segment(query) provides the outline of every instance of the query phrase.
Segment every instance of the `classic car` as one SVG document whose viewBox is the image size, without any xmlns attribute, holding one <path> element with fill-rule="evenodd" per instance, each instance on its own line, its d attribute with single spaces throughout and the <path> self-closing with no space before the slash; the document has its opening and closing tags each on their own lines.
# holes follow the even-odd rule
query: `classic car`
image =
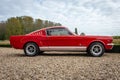
<svg viewBox="0 0 120 80">
<path fill-rule="evenodd" d="M 43 53 L 45 51 L 84 51 L 91 56 L 98 57 L 102 56 L 105 52 L 107 50 L 111 50 L 113 47 L 113 42 L 112 44 L 113 38 L 110 36 L 93 36 L 83 35 L 85 36 L 81 35 L 77 35 L 73 33 L 69 30 L 68 29 L 68 28 L 61 26 L 55 26 L 53 27 L 49 27 L 40 29 L 25 35 L 16 35 L 10 36 L 10 42 L 11 46 L 17 49 L 24 49 L 24 51 L 25 55 L 30 56 L 34 56 L 38 54 Z"/>
</svg>

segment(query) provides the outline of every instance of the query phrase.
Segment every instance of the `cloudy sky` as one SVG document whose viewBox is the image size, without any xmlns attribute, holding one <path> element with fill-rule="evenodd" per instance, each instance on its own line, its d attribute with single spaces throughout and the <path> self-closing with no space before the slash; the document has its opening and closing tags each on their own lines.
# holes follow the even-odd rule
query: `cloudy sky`
<svg viewBox="0 0 120 80">
<path fill-rule="evenodd" d="M 120 0 L 1 0 L 0 3 L 0 21 L 5 20 L 10 17 L 17 16 L 23 16 L 25 15 L 30 16 L 34 18 L 39 18 L 45 20 L 50 20 L 56 22 L 58 22 L 65 26 L 66 26 L 72 31 L 74 31 L 75 26 L 77 28 L 79 33 L 83 32 L 90 35 L 120 35 Z"/>
</svg>

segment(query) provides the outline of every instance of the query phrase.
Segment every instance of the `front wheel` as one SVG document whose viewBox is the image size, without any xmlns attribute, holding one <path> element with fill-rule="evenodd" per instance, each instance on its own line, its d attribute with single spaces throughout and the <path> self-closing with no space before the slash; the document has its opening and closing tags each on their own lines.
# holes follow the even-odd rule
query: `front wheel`
<svg viewBox="0 0 120 80">
<path fill-rule="evenodd" d="M 26 56 L 34 56 L 38 54 L 39 52 L 39 48 L 35 43 L 29 42 L 31 43 L 27 43 L 24 47 L 24 51 Z"/>
<path fill-rule="evenodd" d="M 98 42 L 94 42 L 96 43 L 92 43 L 89 47 L 88 50 L 88 54 L 90 54 L 90 55 L 95 57 L 99 57 L 103 55 L 105 51 L 103 44 L 102 44 Z"/>
<path fill-rule="evenodd" d="M 39 54 L 43 54 L 45 52 L 43 51 L 39 51 Z"/>
</svg>

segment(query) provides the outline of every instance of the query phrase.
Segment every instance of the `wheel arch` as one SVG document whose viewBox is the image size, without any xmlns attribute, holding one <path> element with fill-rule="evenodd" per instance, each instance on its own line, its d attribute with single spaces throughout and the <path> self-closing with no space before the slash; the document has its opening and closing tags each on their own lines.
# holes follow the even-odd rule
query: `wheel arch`
<svg viewBox="0 0 120 80">
<path fill-rule="evenodd" d="M 91 44 L 96 43 L 101 43 L 105 49 L 105 43 L 102 41 L 94 41 L 90 42 L 90 43 L 87 48 L 87 52 Z"/>
<path fill-rule="evenodd" d="M 24 43 L 23 48 L 24 50 L 25 45 L 29 43 L 35 43 L 39 48 L 39 44 L 38 46 L 37 42 L 33 41 L 28 41 Z"/>
</svg>

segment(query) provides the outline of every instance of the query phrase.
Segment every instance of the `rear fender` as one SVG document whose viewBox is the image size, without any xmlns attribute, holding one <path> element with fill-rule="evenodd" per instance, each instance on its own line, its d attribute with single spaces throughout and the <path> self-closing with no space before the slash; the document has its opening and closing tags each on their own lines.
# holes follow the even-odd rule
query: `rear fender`
<svg viewBox="0 0 120 80">
<path fill-rule="evenodd" d="M 21 41 L 22 45 L 23 44 L 22 48 L 24 48 L 24 45 L 31 42 L 35 43 L 37 45 L 39 46 L 37 47 L 42 46 L 43 46 L 42 41 L 37 38 L 23 38 Z"/>
</svg>

